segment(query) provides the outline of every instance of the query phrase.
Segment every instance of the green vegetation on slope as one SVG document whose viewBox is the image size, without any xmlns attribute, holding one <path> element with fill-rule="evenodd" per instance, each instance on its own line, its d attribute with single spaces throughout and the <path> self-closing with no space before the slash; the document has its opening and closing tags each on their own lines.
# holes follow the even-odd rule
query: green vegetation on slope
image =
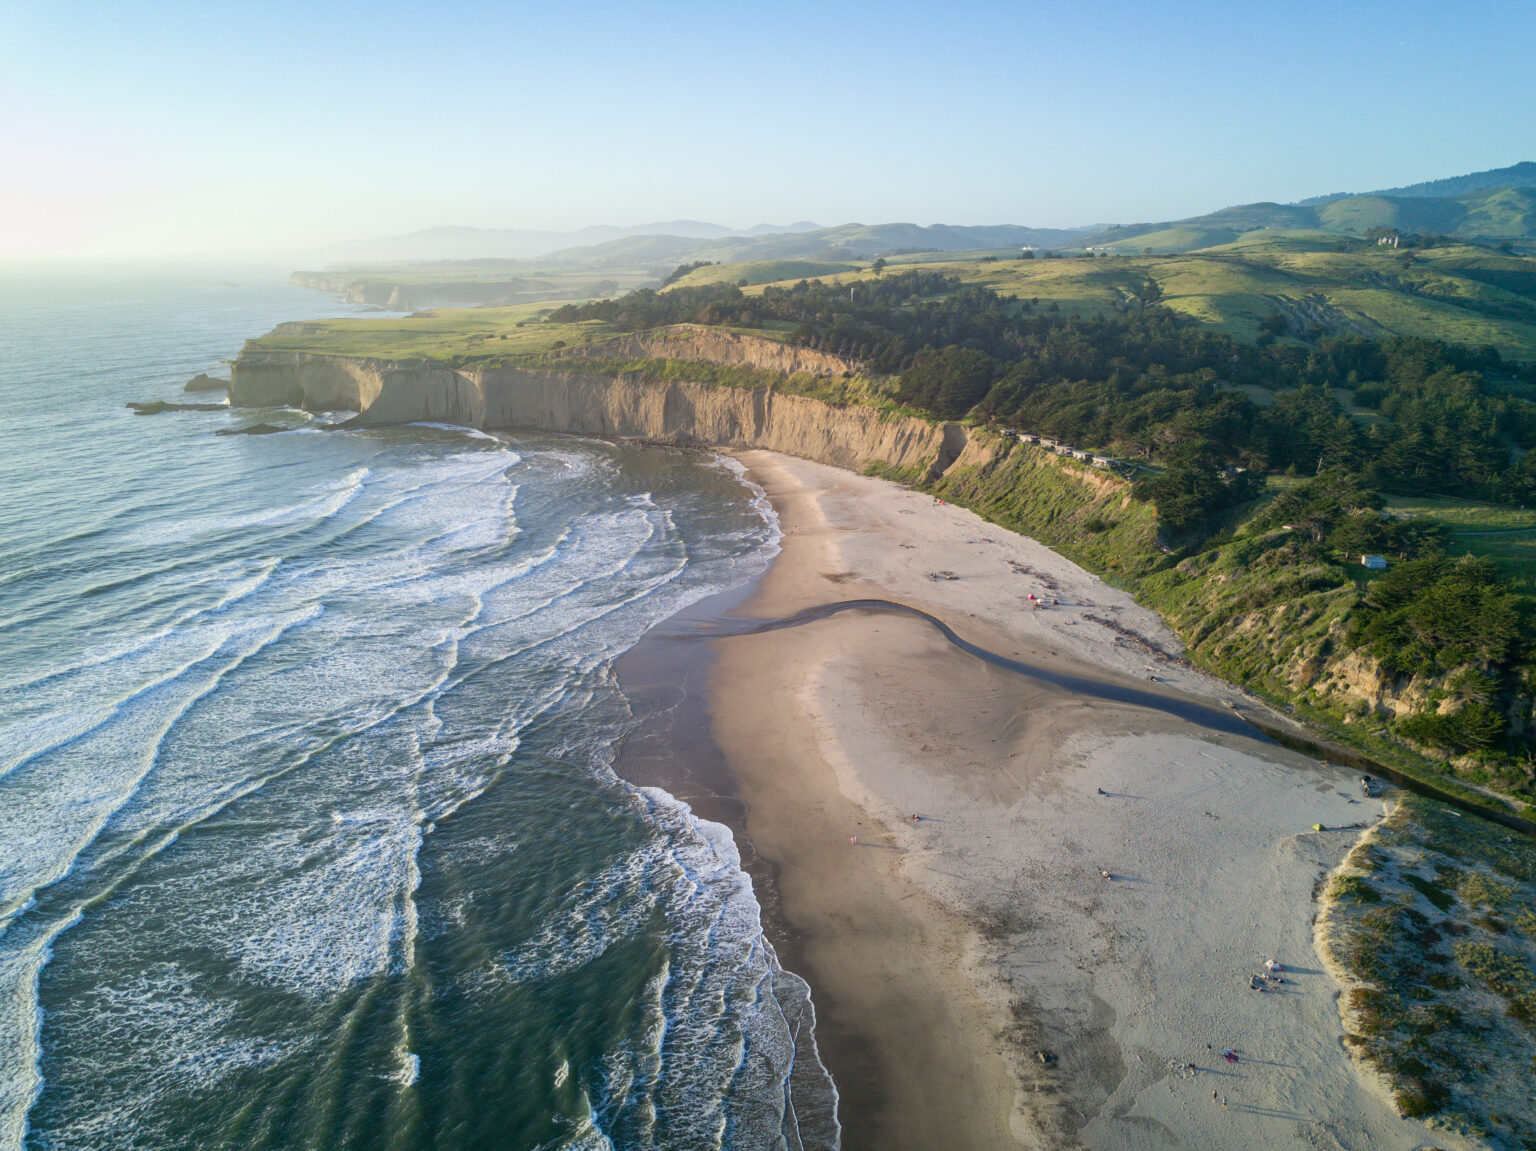
<svg viewBox="0 0 1536 1151">
<path fill-rule="evenodd" d="M 1339 331 L 1369 336 L 1412 335 L 1475 346 L 1492 345 L 1512 359 L 1536 360 L 1536 260 L 1463 243 L 1401 251 L 1313 232 L 1258 232 L 1191 253 L 1142 255 L 1140 245 L 1125 250 L 1136 254 L 1111 258 L 985 258 L 983 253 L 932 253 L 891 257 L 889 274 L 913 268 L 939 272 L 1045 309 L 1078 316 L 1110 316 L 1138 308 L 1148 285 L 1154 285 L 1161 305 L 1242 341 L 1308 339 L 1316 332 Z M 738 283 L 747 265 L 712 266 L 708 282 Z M 830 283 L 847 284 L 874 280 L 877 275 L 868 267 L 823 278 Z M 788 288 L 797 277 L 791 274 L 772 286 Z M 1277 314 L 1284 322 L 1276 331 L 1267 326 Z M 766 289 L 751 285 L 749 296 Z"/>
<path fill-rule="evenodd" d="M 1370 336 L 1411 335 L 1474 346 L 1493 345 L 1510 358 L 1536 361 L 1536 260 L 1469 245 L 1452 245 L 1408 252 L 1354 242 L 1337 251 L 1340 241 L 1315 233 L 1288 234 L 1260 232 L 1196 252 L 1106 259 L 958 260 L 925 263 L 925 267 L 1024 301 L 1035 300 L 1073 315 L 1110 315 L 1137 308 L 1146 285 L 1155 284 L 1161 305 L 1247 343 L 1264 337 L 1266 320 L 1277 314 L 1285 319 L 1279 338 L 1306 338 L 1311 331 L 1341 331 Z"/>
<path fill-rule="evenodd" d="M 1007 453 L 994 468 L 951 467 L 938 482 L 927 486 L 935 494 L 972 509 L 1004 527 L 1044 542 L 1075 561 L 1128 586 L 1155 568 L 1164 556 L 1157 545 L 1157 517 L 1151 504 L 1133 499 L 1128 485 L 1104 473 L 1041 450 L 1017 448 Z"/>
<path fill-rule="evenodd" d="M 1341 1003 L 1349 1045 L 1356 1056 L 1384 1077 L 1401 1112 L 1438 1127 L 1514 1146 L 1536 1147 L 1536 1119 L 1530 1112 L 1532 1074 L 1536 1071 L 1536 845 L 1495 825 L 1467 818 L 1434 801 L 1406 795 L 1398 807 L 1347 860 L 1330 884 L 1319 924 L 1319 942 L 1351 986 Z"/>
</svg>

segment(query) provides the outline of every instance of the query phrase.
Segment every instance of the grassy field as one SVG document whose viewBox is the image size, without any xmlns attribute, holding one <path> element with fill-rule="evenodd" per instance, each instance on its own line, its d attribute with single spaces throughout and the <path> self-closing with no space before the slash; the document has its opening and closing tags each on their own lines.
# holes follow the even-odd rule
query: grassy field
<svg viewBox="0 0 1536 1151">
<path fill-rule="evenodd" d="M 290 279 L 296 285 L 342 295 L 350 300 L 382 306 L 412 306 L 412 301 L 454 301 L 454 307 L 605 296 L 626 292 L 655 282 L 656 275 L 653 269 L 637 267 L 603 268 L 541 268 L 533 262 L 493 261 L 465 261 L 370 267 L 330 272 L 295 272 Z"/>
<path fill-rule="evenodd" d="M 1388 500 L 1388 511 L 1405 518 L 1424 518 L 1443 525 L 1452 535 L 1452 549 L 1456 554 L 1468 553 L 1489 558 L 1497 564 L 1504 578 L 1516 589 L 1536 592 L 1536 509 L 1524 509 L 1447 499 L 1394 497 Z"/>
<path fill-rule="evenodd" d="M 697 269 L 678 280 L 667 288 L 725 283 L 752 285 L 820 278 L 825 279 L 842 273 L 856 270 L 860 266 L 851 263 L 802 260 L 774 260 L 712 265 Z"/>
<path fill-rule="evenodd" d="M 1152 284 L 1161 294 L 1161 305 L 1243 341 L 1257 340 L 1263 320 L 1277 313 L 1286 316 L 1294 336 L 1318 326 L 1373 336 L 1414 335 L 1477 346 L 1492 345 L 1511 359 L 1536 361 L 1536 258 L 1507 255 L 1469 244 L 1400 252 L 1346 240 L 1324 232 L 1257 230 L 1241 233 L 1219 229 L 1163 237 L 1168 248 L 1236 235 L 1235 240 L 1181 253 L 1139 254 L 1143 246 L 1128 240 L 1114 246 L 1122 256 L 1020 260 L 1015 250 L 909 254 L 890 258 L 891 271 L 920 266 L 1070 315 L 1104 315 L 1134 307 Z M 488 261 L 480 265 L 415 265 L 367 271 L 368 284 L 461 282 L 475 268 L 482 282 L 517 281 L 516 297 L 570 298 L 573 294 L 609 294 L 656 280 L 653 267 L 553 272 Z M 867 263 L 809 259 L 779 259 L 717 264 L 690 272 L 679 284 L 742 283 L 749 293 L 807 278 L 846 283 L 875 275 Z M 466 325 L 466 336 L 484 335 L 472 323 Z M 519 308 L 485 309 L 506 315 Z M 438 311 L 431 322 L 446 323 Z"/>
<path fill-rule="evenodd" d="M 1229 228 L 1214 227 L 1180 226 L 1146 233 L 1129 239 L 1112 242 L 1105 246 L 1122 255 L 1152 254 L 1187 251 L 1228 243 L 1237 238 L 1238 233 Z"/>
<path fill-rule="evenodd" d="M 1511 359 L 1536 360 L 1536 259 L 1504 255 L 1469 244 L 1407 252 L 1354 244 L 1338 252 L 1339 237 L 1317 232 L 1254 231 L 1227 243 L 1184 254 L 1020 260 L 1015 253 L 923 254 L 892 257 L 890 269 L 920 266 L 1073 315 L 1103 315 L 1132 306 L 1150 282 L 1162 292 L 1162 305 L 1244 341 L 1258 339 L 1261 321 L 1278 312 L 1287 316 L 1298 334 L 1315 325 L 1353 331 L 1365 336 L 1414 335 L 1477 346 L 1493 345 Z M 762 265 L 720 265 L 708 270 L 714 282 L 756 277 Z M 866 266 L 820 277 L 832 283 L 866 279 L 874 273 Z"/>
<path fill-rule="evenodd" d="M 560 347 L 584 344 L 613 335 L 611 327 L 598 322 L 558 325 L 541 321 L 551 309 L 550 304 L 528 304 L 497 308 L 444 309 L 420 313 L 407 317 L 334 319 L 286 324 L 246 344 L 249 349 L 361 356 L 383 359 L 432 359 L 453 364 L 471 358 L 540 356 Z"/>
</svg>

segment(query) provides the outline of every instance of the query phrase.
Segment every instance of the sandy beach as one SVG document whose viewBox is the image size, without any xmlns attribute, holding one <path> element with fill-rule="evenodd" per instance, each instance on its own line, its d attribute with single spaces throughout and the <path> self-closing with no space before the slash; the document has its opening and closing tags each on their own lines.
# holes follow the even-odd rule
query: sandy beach
<svg viewBox="0 0 1536 1151">
<path fill-rule="evenodd" d="M 1130 598 L 1041 546 L 915 491 L 799 459 L 754 450 L 739 457 L 775 503 L 785 532 L 782 552 L 741 614 L 769 619 L 840 599 L 888 599 L 925 610 L 986 651 L 1102 690 L 1079 690 L 976 658 L 917 617 L 853 611 L 796 627 L 715 640 L 708 709 L 757 853 L 774 866 L 778 910 L 794 940 L 793 964 L 813 985 L 821 1050 L 840 1087 L 846 1148 L 1148 1147 L 1453 1148 L 1464 1144 L 1396 1116 L 1389 1102 L 1355 1070 L 1342 1045 L 1334 983 L 1311 942 L 1319 882 L 1384 808 L 1359 796 L 1358 776 L 1242 733 L 1223 702 L 1240 694 L 1179 661 L 1179 640 Z M 1281 963 L 1284 982 L 1250 988 L 1268 959 Z"/>
</svg>

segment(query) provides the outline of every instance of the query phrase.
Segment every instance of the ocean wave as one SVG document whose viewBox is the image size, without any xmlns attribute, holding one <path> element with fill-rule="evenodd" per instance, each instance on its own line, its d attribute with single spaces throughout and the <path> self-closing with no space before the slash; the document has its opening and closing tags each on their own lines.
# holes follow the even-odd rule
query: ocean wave
<svg viewBox="0 0 1536 1151">
<path fill-rule="evenodd" d="M 4 778 L 6 803 L 0 806 L 0 907 L 14 906 L 42 886 L 59 880 L 117 811 L 126 804 L 155 765 L 162 739 L 195 702 L 214 689 L 222 677 L 297 625 L 318 614 L 311 608 L 274 620 L 248 622 L 206 639 L 187 661 L 105 709 L 100 721 L 15 765 Z"/>
<path fill-rule="evenodd" d="M 417 421 L 405 426 L 424 428 L 454 433 L 462 436 L 467 439 L 486 441 L 498 444 L 504 443 L 501 437 L 477 428 L 467 426 L 423 421 Z"/>
<path fill-rule="evenodd" d="M 759 907 L 728 828 L 695 816 L 686 804 L 657 788 L 637 788 L 634 792 L 656 834 L 641 849 L 621 857 L 568 894 L 562 907 L 546 916 L 546 927 L 506 957 L 507 975 L 516 983 L 545 984 L 595 962 L 611 948 L 639 936 L 659 915 L 670 931 L 669 964 L 647 984 L 642 1022 L 630 1045 L 609 1055 L 604 1093 L 593 1109 L 607 1130 L 623 1129 L 626 1146 L 656 1146 L 655 1115 L 669 1115 L 664 1145 L 720 1147 L 728 1129 L 735 1148 L 835 1148 L 839 1143 L 835 1088 L 816 1054 L 810 997 L 803 982 L 784 972 L 763 933 Z"/>
<path fill-rule="evenodd" d="M 362 489 L 370 470 L 365 467 L 356 469 L 345 477 L 339 489 L 323 493 L 301 503 L 280 507 L 262 509 L 235 515 L 177 520 L 171 523 L 147 524 L 120 537 L 123 547 L 151 547 L 185 543 L 189 537 L 233 534 L 256 528 L 278 527 L 325 520 L 337 515 Z"/>
<path fill-rule="evenodd" d="M 90 944 L 70 948 L 72 980 L 84 955 L 140 953 L 135 928 L 175 912 L 174 946 L 229 967 L 241 996 L 198 994 L 217 1008 L 187 1008 L 190 1077 L 153 1080 L 159 1101 L 286 1059 L 294 1034 L 252 1032 L 246 1054 L 222 1065 L 210 1052 L 246 1025 L 227 1012 L 261 987 L 331 1012 L 356 988 L 417 973 L 423 846 L 436 827 L 464 812 L 518 764 L 533 725 L 569 731 L 564 770 L 601 773 L 619 725 L 592 712 L 611 694 L 610 663 L 656 621 L 743 575 L 764 534 L 738 518 L 706 521 L 723 541 L 696 547 L 676 516 L 680 497 L 607 490 L 621 476 L 607 454 L 506 450 L 352 468 L 346 486 L 272 509 L 260 523 L 229 516 L 176 541 L 203 574 L 186 580 L 187 602 L 153 633 L 79 645 L 75 662 L 0 698 L 0 713 L 34 753 L 0 781 L 0 842 L 12 850 L 0 873 L 18 881 L 0 939 L 0 1012 L 28 1022 L 0 1027 L 17 1041 L 0 1063 L 0 1133 L 17 1129 L 42 1080 L 35 1038 L 40 974 L 59 935 L 88 917 Z M 608 889 L 630 889 L 667 922 L 677 961 L 648 992 L 653 1014 L 632 1048 L 610 1056 L 602 1075 L 571 1065 L 596 1102 L 581 1139 L 608 1140 L 615 1096 L 598 1081 L 629 1082 L 652 1114 L 674 1114 L 703 1140 L 761 1087 L 781 1127 L 794 1109 L 782 1086 L 796 1066 L 786 979 L 772 961 L 732 845 L 717 842 L 660 794 L 639 796 L 641 818 L 662 829 L 667 848 L 601 879 Z M 91 1143 L 113 1113 L 132 1131 L 150 1131 L 161 1104 L 125 1085 L 146 1059 L 123 1057 L 98 1109 L 83 1103 L 82 1018 L 51 1012 L 43 1039 L 70 1052 L 67 1072 L 49 1078 L 46 1140 Z M 647 927 L 595 888 L 584 938 L 545 940 L 551 962 L 592 954 Z M 504 836 L 460 843 L 461 859 L 502 859 L 519 849 L 515 827 Z M 164 1006 L 164 988 L 128 1002 L 125 1017 L 153 1043 L 159 1034 L 137 1014 Z M 263 528 L 326 523 L 284 555 Z M 402 1021 L 396 1083 L 422 1073 Z M 541 979 L 533 952 L 500 966 L 501 978 Z M 258 556 L 227 558 L 246 532 Z M 130 581 L 102 594 L 125 599 L 144 590 Z M 771 1041 L 744 1043 L 744 1019 Z M 717 999 L 732 1004 L 730 1021 L 711 1017 Z M 744 981 L 729 973 L 738 958 L 756 974 Z M 100 620 L 113 617 L 114 600 L 101 598 Z"/>
<path fill-rule="evenodd" d="M 764 488 L 749 477 L 747 468 L 738 460 L 731 456 L 716 454 L 709 457 L 712 464 L 730 473 L 738 483 L 752 493 L 751 506 L 761 518 L 767 529 L 767 537 L 763 543 L 764 560 L 770 559 L 779 552 L 783 534 L 779 516 Z"/>
<path fill-rule="evenodd" d="M 54 1012 L 56 1026 L 76 1028 L 91 1036 L 91 1044 L 74 1057 L 89 1084 L 90 1097 L 67 1109 L 68 1117 L 48 1128 L 44 1147 L 169 1146 L 178 1142 L 174 1114 L 163 1109 L 168 1100 L 211 1091 L 233 1076 L 287 1060 L 314 1045 L 312 1036 L 264 1036 L 242 1017 L 237 1004 L 210 991 L 206 976 L 173 963 L 162 961 L 108 985 L 93 987 Z M 138 1064 L 138 1072 L 129 1078 L 116 1073 L 126 1058 Z M 133 1058 L 144 1049 L 156 1053 L 152 1062 Z"/>
</svg>

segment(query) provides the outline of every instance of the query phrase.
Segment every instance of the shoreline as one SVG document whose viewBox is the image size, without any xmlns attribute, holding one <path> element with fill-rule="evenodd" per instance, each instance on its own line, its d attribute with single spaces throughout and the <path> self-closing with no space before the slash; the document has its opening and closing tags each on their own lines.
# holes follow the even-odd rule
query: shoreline
<svg viewBox="0 0 1536 1151">
<path fill-rule="evenodd" d="M 1181 645 L 1151 612 L 1041 545 L 897 485 L 766 451 L 736 453 L 780 514 L 781 552 L 731 614 L 774 619 L 838 599 L 891 599 L 931 613 L 963 642 L 1005 658 L 991 663 L 953 645 L 922 619 L 854 610 L 779 630 L 711 639 L 704 706 L 744 848 L 764 878 L 764 919 L 785 939 L 784 966 L 811 984 L 821 1053 L 839 1088 L 845 1147 L 1170 1146 L 1420 1147 L 1429 1132 L 1398 1117 L 1362 1080 L 1342 1046 L 1335 987 L 1311 947 L 1315 884 L 1353 845 L 1357 836 L 1309 829 L 1379 819 L 1380 803 L 1355 801 L 1351 773 L 1274 745 L 1256 731 L 1213 731 L 1144 705 L 1150 695 L 1206 711 L 1247 698 L 1176 658 Z M 1248 974 L 1272 954 L 1297 975 L 1267 996 L 1249 990 Z M 1239 1073 L 1205 1060 L 1226 1046 L 1240 1050 Z M 1072 689 L 1072 678 L 1109 689 L 1092 701 Z M 1046 611 L 1027 611 L 1027 592 L 1059 601 Z M 1010 660 L 1043 670 L 1044 678 L 1026 678 Z"/>
</svg>

